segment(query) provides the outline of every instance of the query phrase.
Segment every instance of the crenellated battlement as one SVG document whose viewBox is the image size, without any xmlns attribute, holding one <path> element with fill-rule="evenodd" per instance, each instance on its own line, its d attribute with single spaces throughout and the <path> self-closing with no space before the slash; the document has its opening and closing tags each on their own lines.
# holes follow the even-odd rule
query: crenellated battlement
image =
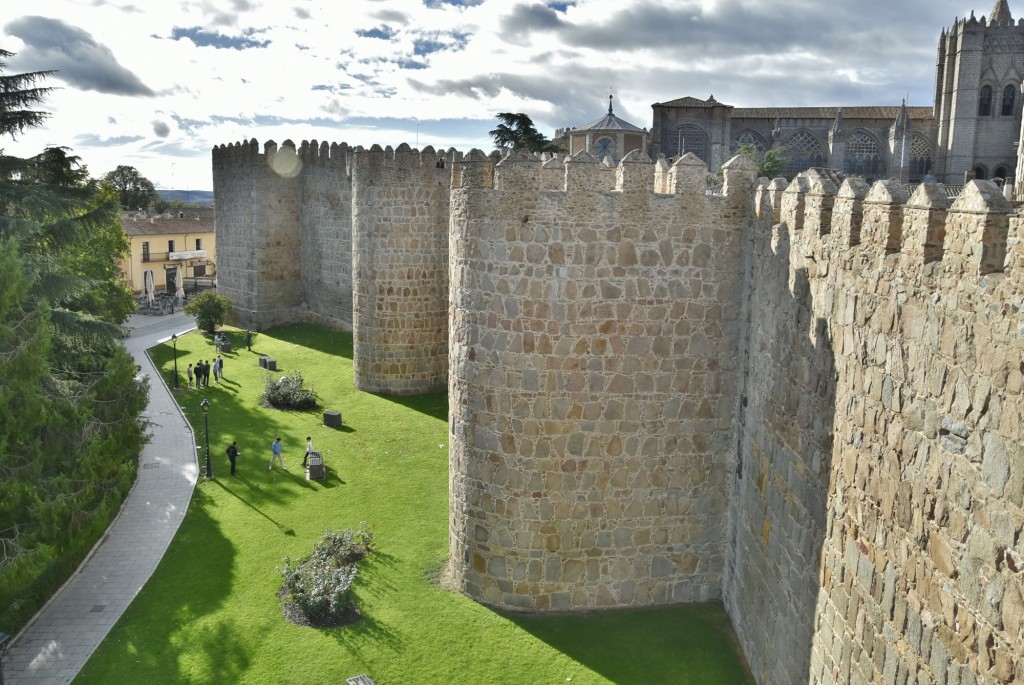
<svg viewBox="0 0 1024 685">
<path fill-rule="evenodd" d="M 895 181 L 835 180 L 812 170 L 789 181 L 761 178 L 751 160 L 739 156 L 723 165 L 723 195 L 708 193 L 706 164 L 689 152 L 671 163 L 635 151 L 614 165 L 583 152 L 568 156 L 332 144 L 250 141 L 214 148 L 220 288 L 232 301 L 237 322 L 259 328 L 302 319 L 324 320 L 353 331 L 356 386 L 373 393 L 408 394 L 448 390 L 450 410 L 450 580 L 471 598 L 508 610 L 565 611 L 723 600 L 760 685 L 851 682 L 995 684 L 1024 674 L 1024 621 L 993 606 L 1024 607 L 1024 452 L 1024 334 L 1024 248 L 1018 243 L 1024 221 L 991 181 L 970 181 L 954 200 L 940 183 L 922 183 L 911 192 Z"/>
</svg>

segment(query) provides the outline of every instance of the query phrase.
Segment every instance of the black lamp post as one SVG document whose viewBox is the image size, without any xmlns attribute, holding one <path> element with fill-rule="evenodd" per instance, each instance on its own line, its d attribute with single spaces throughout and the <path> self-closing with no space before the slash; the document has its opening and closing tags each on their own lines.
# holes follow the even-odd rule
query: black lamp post
<svg viewBox="0 0 1024 685">
<path fill-rule="evenodd" d="M 210 456 L 209 430 L 208 417 L 208 411 L 210 404 L 209 399 L 204 399 L 200 405 L 204 414 L 205 433 L 206 441 L 206 457 L 205 466 L 206 470 L 205 474 L 206 478 L 213 478 Z"/>
<path fill-rule="evenodd" d="M 171 337 L 174 349 L 174 385 L 175 389 L 179 389 L 179 376 L 177 363 L 176 344 L 177 335 L 173 332 Z"/>
</svg>

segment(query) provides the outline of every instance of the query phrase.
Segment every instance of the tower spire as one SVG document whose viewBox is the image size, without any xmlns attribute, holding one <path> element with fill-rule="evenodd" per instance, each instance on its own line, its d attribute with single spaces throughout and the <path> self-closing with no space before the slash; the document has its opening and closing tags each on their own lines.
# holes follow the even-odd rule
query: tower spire
<svg viewBox="0 0 1024 685">
<path fill-rule="evenodd" d="M 989 24 L 1008 23 L 1012 23 L 1013 21 L 1008 5 L 1008 0 L 996 0 L 989 17 Z"/>
<path fill-rule="evenodd" d="M 609 115 L 613 115 L 613 105 L 612 103 L 613 99 L 613 95 L 609 93 L 609 100 L 608 113 Z"/>
</svg>

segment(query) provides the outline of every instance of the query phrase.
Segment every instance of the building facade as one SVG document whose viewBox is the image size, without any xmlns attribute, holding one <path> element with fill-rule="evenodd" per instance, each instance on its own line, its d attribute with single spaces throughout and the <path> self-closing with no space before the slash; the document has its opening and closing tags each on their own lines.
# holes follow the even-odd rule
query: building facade
<svg viewBox="0 0 1024 685">
<path fill-rule="evenodd" d="M 175 293 L 180 283 L 187 289 L 212 286 L 215 276 L 216 235 L 213 208 L 202 208 L 161 215 L 148 215 L 144 212 L 123 212 L 120 225 L 130 240 L 130 256 L 120 262 L 122 276 L 136 294 L 142 295 L 164 291 Z"/>
<path fill-rule="evenodd" d="M 1021 125 L 1021 82 L 1024 77 L 1024 22 L 1013 20 L 1006 0 L 997 0 L 988 17 L 959 19 L 939 37 L 933 107 L 911 107 L 906 105 L 843 107 L 784 107 L 740 108 L 721 103 L 712 96 L 705 100 L 689 96 L 653 104 L 652 156 L 676 157 L 690 151 L 715 171 L 745 143 L 763 151 L 784 146 L 788 160 L 787 178 L 810 167 L 824 167 L 872 180 L 889 177 L 909 183 L 933 177 L 948 184 L 962 184 L 967 178 L 990 179 L 1014 176 L 1016 163 L 1015 145 Z"/>
<path fill-rule="evenodd" d="M 637 126 L 615 115 L 613 111 L 613 96 L 609 95 L 609 102 L 607 114 L 589 123 L 579 127 L 556 130 L 555 142 L 563 146 L 570 156 L 584 150 L 598 159 L 609 157 L 615 165 L 632 150 L 646 151 L 650 150 L 650 136 L 647 130 Z"/>
</svg>

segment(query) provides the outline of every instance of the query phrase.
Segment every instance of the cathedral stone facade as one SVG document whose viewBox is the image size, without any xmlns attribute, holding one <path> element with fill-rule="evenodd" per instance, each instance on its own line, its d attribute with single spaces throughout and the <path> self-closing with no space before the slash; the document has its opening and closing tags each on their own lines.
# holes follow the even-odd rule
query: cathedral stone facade
<svg viewBox="0 0 1024 685">
<path fill-rule="evenodd" d="M 811 167 L 825 167 L 868 179 L 891 178 L 911 183 L 933 178 L 949 184 L 962 184 L 967 178 L 990 179 L 1015 175 L 1017 141 L 1022 118 L 1021 83 L 1024 78 L 1024 21 L 1014 22 L 1006 0 L 997 0 L 988 17 L 959 19 L 939 37 L 933 107 L 885 106 L 834 107 L 738 108 L 719 102 L 712 96 L 706 100 L 685 97 L 653 105 L 652 155 L 676 156 L 690 151 L 715 170 L 744 143 L 763 151 L 784 145 L 789 162 L 787 177 Z"/>
</svg>

